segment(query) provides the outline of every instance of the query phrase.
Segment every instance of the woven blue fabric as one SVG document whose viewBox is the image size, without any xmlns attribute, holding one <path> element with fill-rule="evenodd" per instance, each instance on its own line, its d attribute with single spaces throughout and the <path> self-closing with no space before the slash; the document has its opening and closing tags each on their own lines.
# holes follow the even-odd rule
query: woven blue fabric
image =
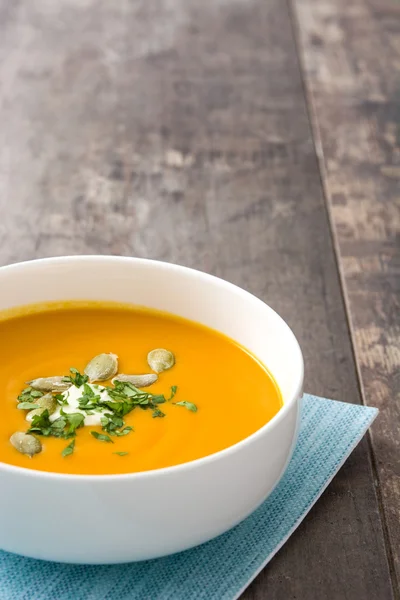
<svg viewBox="0 0 400 600">
<path fill-rule="evenodd" d="M 305 395 L 303 404 L 300 434 L 293 457 L 283 478 L 268 499 L 248 518 L 229 532 L 201 546 L 166 558 L 124 565 L 99 566 L 69 565 L 33 560 L 0 551 L 0 600 L 225 600 L 236 599 L 259 571 L 270 560 L 300 523 L 372 423 L 378 410 Z"/>
</svg>

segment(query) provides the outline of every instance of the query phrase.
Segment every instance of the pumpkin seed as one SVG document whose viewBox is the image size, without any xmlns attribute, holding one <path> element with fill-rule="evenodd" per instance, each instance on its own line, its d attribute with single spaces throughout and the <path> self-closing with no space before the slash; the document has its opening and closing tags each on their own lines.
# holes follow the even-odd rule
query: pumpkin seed
<svg viewBox="0 0 400 600">
<path fill-rule="evenodd" d="M 26 382 L 28 386 L 29 385 L 34 389 L 39 391 L 48 392 L 61 392 L 65 391 L 71 387 L 71 382 L 65 381 L 63 376 L 55 376 L 53 377 L 45 377 L 39 378 Z"/>
<path fill-rule="evenodd" d="M 35 416 L 40 415 L 47 409 L 50 414 L 54 413 L 57 407 L 57 403 L 55 399 L 50 392 L 41 397 L 35 400 L 35 404 L 38 405 L 38 408 L 32 410 L 27 414 L 26 419 L 29 422 L 31 422 Z"/>
<path fill-rule="evenodd" d="M 33 435 L 22 432 L 15 432 L 10 438 L 10 442 L 15 449 L 19 452 L 27 455 L 31 457 L 35 454 L 39 453 L 42 449 L 42 445 L 40 441 Z"/>
<path fill-rule="evenodd" d="M 171 368 L 175 363 L 175 358 L 173 353 L 165 349 L 159 348 L 153 350 L 148 353 L 147 357 L 147 361 L 151 369 L 157 373 L 159 373 L 163 371 Z"/>
<path fill-rule="evenodd" d="M 124 382 L 133 384 L 136 387 L 141 388 L 149 386 L 156 382 L 158 379 L 158 375 L 154 373 L 149 374 L 142 374 L 136 375 L 120 374 L 116 375 L 112 380 L 112 384 L 116 381 Z"/>
<path fill-rule="evenodd" d="M 105 381 L 113 377 L 118 372 L 118 358 L 115 354 L 109 353 L 110 354 L 103 353 L 94 357 L 86 366 L 84 372 L 89 378 L 89 382 Z"/>
</svg>

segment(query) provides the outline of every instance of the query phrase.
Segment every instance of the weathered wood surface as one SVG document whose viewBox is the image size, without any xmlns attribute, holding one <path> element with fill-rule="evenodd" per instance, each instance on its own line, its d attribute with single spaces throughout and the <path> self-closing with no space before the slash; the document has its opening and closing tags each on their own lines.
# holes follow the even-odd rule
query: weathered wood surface
<svg viewBox="0 0 400 600">
<path fill-rule="evenodd" d="M 196 267 L 234 281 L 272 304 L 292 326 L 303 348 L 307 365 L 306 388 L 314 393 L 360 403 L 356 372 L 338 273 L 289 14 L 282 0 L 172 0 L 101 2 L 97 0 L 19 1 L 0 0 L 0 265 L 34 257 L 84 253 L 108 253 L 153 257 Z M 296 533 L 244 594 L 244 599 L 308 599 L 387 600 L 393 596 L 368 443 L 364 439 Z"/>
<path fill-rule="evenodd" d="M 396 578 L 399 597 L 400 571 L 400 4 L 394 0 L 385 2 L 361 0 L 297 0 L 296 5 L 305 78 L 315 122 L 315 132 L 321 155 L 321 165 L 337 241 L 339 256 L 348 303 L 361 382 L 365 403 L 379 407 L 381 412 L 371 432 L 373 449 L 388 541 L 389 558 Z"/>
</svg>

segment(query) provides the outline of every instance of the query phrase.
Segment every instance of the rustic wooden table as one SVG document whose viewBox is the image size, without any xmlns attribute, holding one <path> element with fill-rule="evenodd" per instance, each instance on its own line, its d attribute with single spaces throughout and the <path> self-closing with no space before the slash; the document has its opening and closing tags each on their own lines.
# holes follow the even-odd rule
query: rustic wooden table
<svg viewBox="0 0 400 600">
<path fill-rule="evenodd" d="M 244 599 L 369 600 L 399 599 L 400 560 L 399 255 L 400 209 L 400 4 L 395 0 L 127 0 L 116 2 L 101 0 L 18 1 L 0 0 L 0 264 L 60 254 L 105 253 L 152 257 L 195 267 L 235 282 L 270 303 L 291 324 L 303 347 L 307 367 L 306 389 L 320 395 L 380 407 L 379 419 L 288 543 L 245 592 Z"/>
</svg>

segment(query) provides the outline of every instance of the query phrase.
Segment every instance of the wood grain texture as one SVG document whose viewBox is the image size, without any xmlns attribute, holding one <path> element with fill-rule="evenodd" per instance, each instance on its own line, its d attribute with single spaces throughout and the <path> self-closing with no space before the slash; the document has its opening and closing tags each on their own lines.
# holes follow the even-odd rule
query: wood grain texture
<svg viewBox="0 0 400 600">
<path fill-rule="evenodd" d="M 392 562 L 399 590 L 400 574 L 400 4 L 396 2 L 329 0 L 297 0 L 296 4 L 307 84 L 310 93 L 327 192 L 337 239 L 342 271 L 348 298 L 356 351 L 365 403 L 379 407 L 381 412 L 372 430 L 372 440 Z"/>
<path fill-rule="evenodd" d="M 350 339 L 290 21 L 286 5 L 280 0 L 172 0 L 104 2 L 100 0 L 18 1 L 0 0 L 0 209 L 0 263 L 60 254 L 105 253 L 153 257 L 188 265 L 219 275 L 248 289 L 274 306 L 293 328 L 302 345 L 307 367 L 306 388 L 314 393 L 354 402 L 360 401 Z M 368 446 L 363 440 L 298 531 L 244 594 L 245 599 L 307 599 L 390 600 L 392 592 Z"/>
</svg>

